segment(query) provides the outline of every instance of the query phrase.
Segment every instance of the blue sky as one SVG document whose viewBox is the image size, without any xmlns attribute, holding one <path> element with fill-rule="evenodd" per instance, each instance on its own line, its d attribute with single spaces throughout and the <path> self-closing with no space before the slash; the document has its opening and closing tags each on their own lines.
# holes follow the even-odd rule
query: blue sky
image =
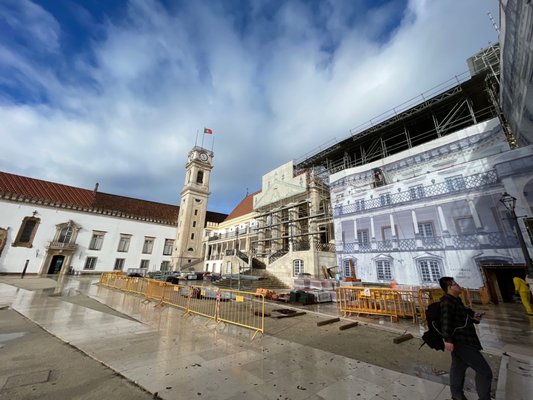
<svg viewBox="0 0 533 400">
<path fill-rule="evenodd" d="M 100 191 L 178 205 L 187 153 L 195 144 L 196 132 L 208 126 L 215 133 L 204 140 L 205 147 L 214 146 L 215 157 L 211 185 L 210 211 L 229 212 L 248 192 L 259 190 L 262 175 L 287 161 L 297 159 L 325 143 L 349 137 L 349 130 L 467 70 L 466 58 L 499 39 L 486 12 L 499 19 L 497 0 L 365 0 L 324 0 L 320 1 L 276 0 L 181 1 L 177 0 L 0 0 L 0 170 L 90 189 L 99 181 Z"/>
</svg>

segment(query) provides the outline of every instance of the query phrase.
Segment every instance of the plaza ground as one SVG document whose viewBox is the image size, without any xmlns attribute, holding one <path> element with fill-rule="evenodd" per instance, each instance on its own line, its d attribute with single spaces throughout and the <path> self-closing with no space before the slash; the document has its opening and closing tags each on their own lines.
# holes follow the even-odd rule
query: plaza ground
<svg viewBox="0 0 533 400">
<path fill-rule="evenodd" d="M 281 319 L 265 318 L 265 335 L 251 340 L 252 333 L 245 329 L 211 322 L 200 317 L 184 318 L 182 312 L 171 307 L 157 307 L 139 297 L 98 286 L 94 277 L 66 277 L 58 282 L 45 278 L 27 277 L 23 280 L 10 276 L 0 280 L 0 305 L 6 306 L 0 312 L 0 352 L 9 363 L 0 369 L 0 399 L 32 398 L 127 399 L 160 397 L 166 399 L 350 399 L 449 399 L 448 381 L 449 355 L 423 347 L 419 349 L 421 328 L 410 320 L 393 323 L 383 318 L 346 318 L 337 323 L 317 327 L 318 322 L 338 315 L 335 305 L 331 303 L 303 306 L 307 314 L 298 317 Z M 494 393 L 497 399 L 528 398 L 532 390 L 533 320 L 525 315 L 519 304 L 479 307 L 487 313 L 479 329 L 479 334 L 495 376 Z M 412 333 L 416 338 L 395 345 L 392 339 L 405 332 Z M 339 325 L 358 319 L 359 326 L 341 331 Z M 469 392 L 475 390 L 471 373 L 465 385 Z M 267 309 L 288 307 L 282 304 L 269 304 Z M 62 397 L 64 393 L 76 394 L 76 397 Z M 93 384 L 99 379 L 103 381 L 100 387 Z M 466 393 L 471 400 L 477 397 L 473 394 Z M 23 343 L 31 338 L 32 345 Z"/>
</svg>

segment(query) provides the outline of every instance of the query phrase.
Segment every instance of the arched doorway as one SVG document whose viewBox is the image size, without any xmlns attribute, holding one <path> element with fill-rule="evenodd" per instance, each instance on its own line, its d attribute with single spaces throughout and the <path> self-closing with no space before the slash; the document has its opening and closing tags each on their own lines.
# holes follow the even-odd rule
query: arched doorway
<svg viewBox="0 0 533 400">
<path fill-rule="evenodd" d="M 64 256 L 60 255 L 54 255 L 50 263 L 47 274 L 59 274 L 63 265 L 65 258 Z"/>
</svg>

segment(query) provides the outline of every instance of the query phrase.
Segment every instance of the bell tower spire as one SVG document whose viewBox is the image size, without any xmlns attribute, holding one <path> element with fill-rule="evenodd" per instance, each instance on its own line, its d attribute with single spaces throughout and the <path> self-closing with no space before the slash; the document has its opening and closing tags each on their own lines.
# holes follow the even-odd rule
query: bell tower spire
<svg viewBox="0 0 533 400">
<path fill-rule="evenodd" d="M 213 167 L 212 162 L 214 156 L 213 152 L 202 147 L 195 145 L 189 153 L 185 167 L 186 171 L 185 183 L 180 194 L 181 198 L 179 208 L 178 224 L 176 232 L 175 248 L 172 257 L 173 270 L 181 271 L 198 261 L 203 259 L 202 248 L 202 236 L 205 225 L 208 200 L 210 194 L 209 190 L 210 174 Z"/>
</svg>

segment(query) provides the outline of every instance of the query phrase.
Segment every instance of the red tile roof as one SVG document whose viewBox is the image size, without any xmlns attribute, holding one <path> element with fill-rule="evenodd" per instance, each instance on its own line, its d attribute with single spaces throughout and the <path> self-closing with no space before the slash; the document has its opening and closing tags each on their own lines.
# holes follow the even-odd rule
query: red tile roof
<svg viewBox="0 0 533 400">
<path fill-rule="evenodd" d="M 233 219 L 247 214 L 253 212 L 253 196 L 261 192 L 260 190 L 247 196 L 235 207 L 227 217 L 224 221 L 229 221 Z"/>
<path fill-rule="evenodd" d="M 132 198 L 99 192 L 22 176 L 0 172 L 0 197 L 15 200 L 27 200 L 44 205 L 60 207 L 71 207 L 90 212 L 96 212 L 146 220 L 173 225 L 177 223 L 179 207 L 171 205 Z M 206 222 L 222 222 L 228 215 L 207 211 Z"/>
</svg>

